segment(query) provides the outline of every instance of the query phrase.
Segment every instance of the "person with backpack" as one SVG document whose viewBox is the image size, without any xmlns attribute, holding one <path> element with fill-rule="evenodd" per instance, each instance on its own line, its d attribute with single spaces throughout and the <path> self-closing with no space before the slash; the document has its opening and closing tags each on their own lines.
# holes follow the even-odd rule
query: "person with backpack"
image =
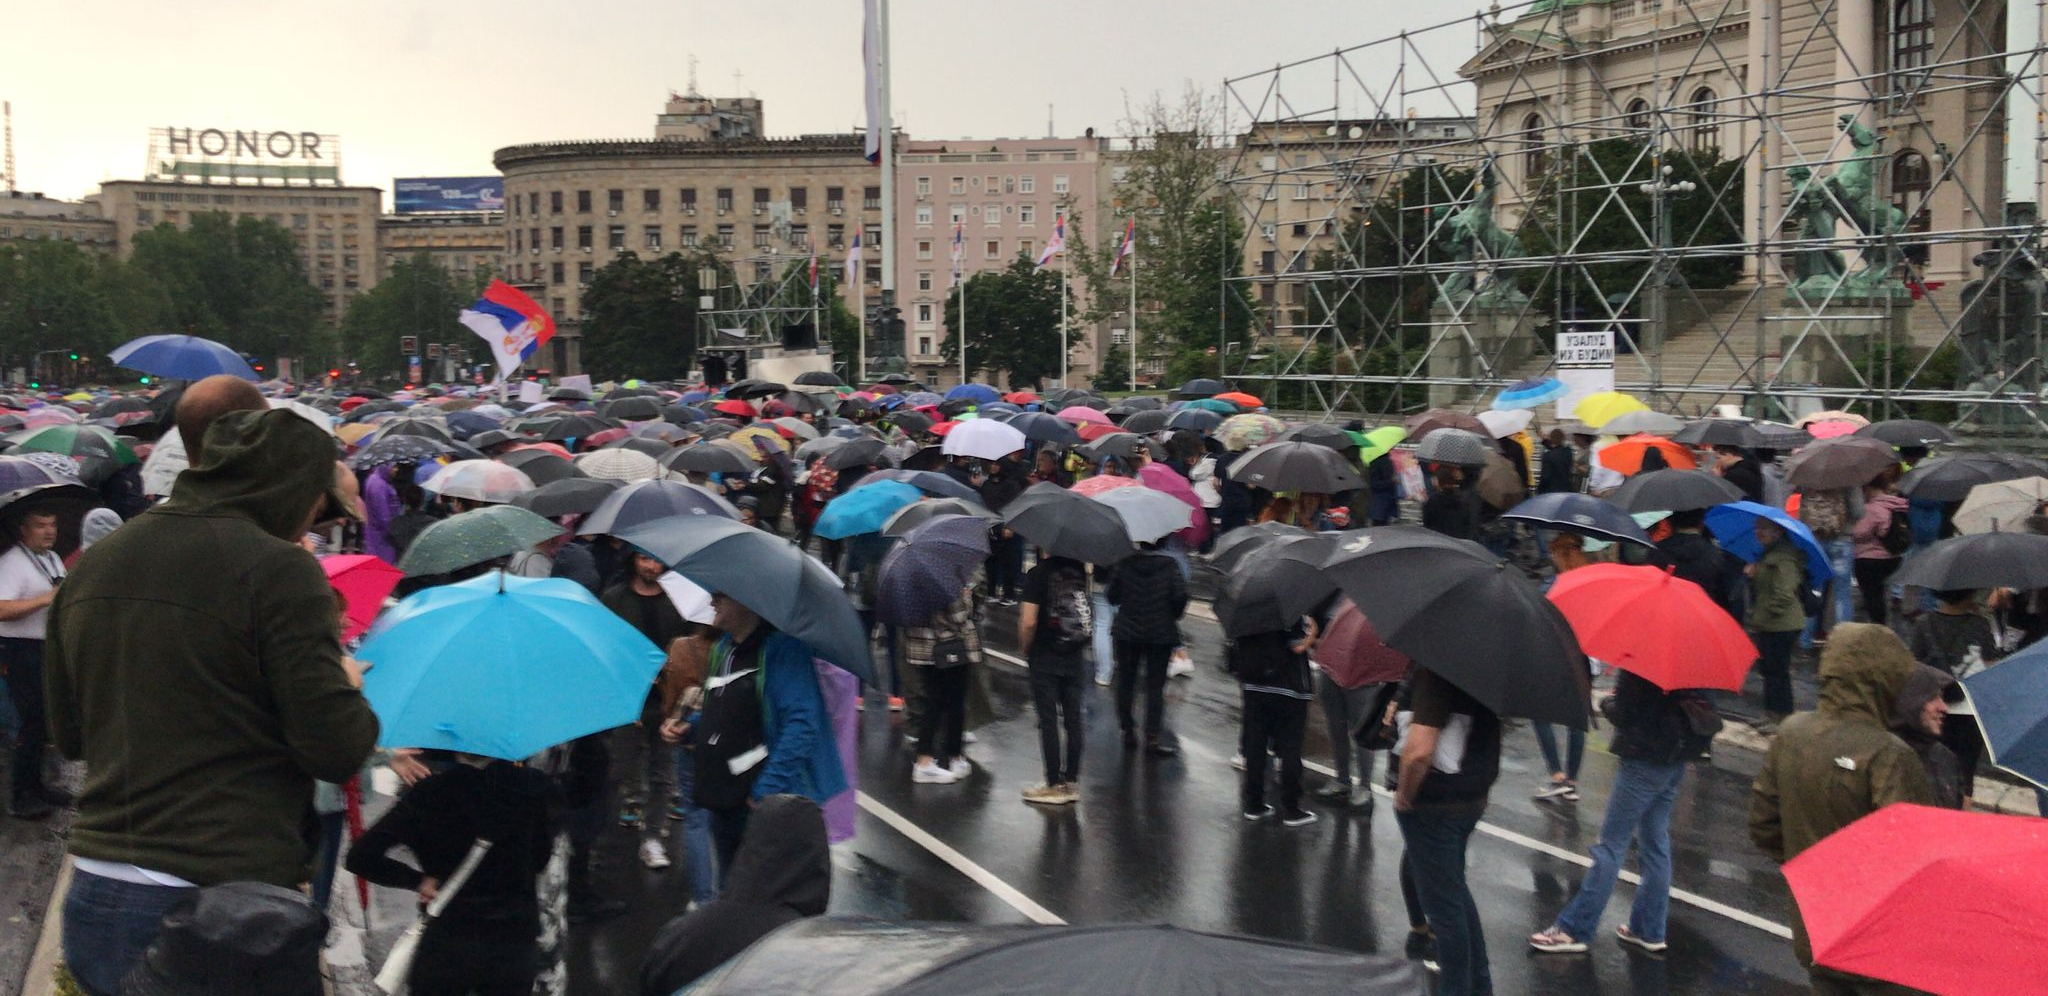
<svg viewBox="0 0 2048 996">
<path fill-rule="evenodd" d="M 1854 621 L 1854 597 L 1850 585 L 1853 574 L 1854 542 L 1850 531 L 1864 514 L 1862 488 L 1834 488 L 1798 491 L 1797 517 L 1808 527 L 1825 552 L 1833 575 L 1824 587 L 1821 609 L 1812 613 L 1803 631 L 1799 646 L 1808 648 L 1825 643 L 1829 629 L 1835 624 Z M 1833 611 L 1830 619 L 1827 609 L 1831 606 Z"/>
<path fill-rule="evenodd" d="M 1245 759 L 1241 787 L 1242 816 L 1248 821 L 1259 821 L 1275 814 L 1275 808 L 1265 802 L 1269 747 L 1278 765 L 1280 780 L 1279 820 L 1286 827 L 1302 827 L 1316 822 L 1316 814 L 1302 807 L 1302 746 L 1311 694 L 1308 654 L 1318 640 L 1319 628 L 1313 617 L 1306 617 L 1287 630 L 1261 632 L 1235 638 L 1229 644 L 1228 667 L 1240 682 L 1242 695 L 1240 751 Z"/>
<path fill-rule="evenodd" d="M 1855 587 L 1860 591 L 1868 623 L 1886 625 L 1889 615 L 1889 579 L 1900 564 L 1900 556 L 1913 547 L 1913 532 L 1907 500 L 1891 490 L 1899 472 L 1895 467 L 1887 469 L 1863 487 L 1864 514 L 1857 519 L 1851 530 Z"/>
<path fill-rule="evenodd" d="M 1172 650 L 1181 642 L 1178 623 L 1188 603 L 1188 588 L 1177 561 L 1159 551 L 1156 543 L 1141 544 L 1138 553 L 1119 562 L 1105 594 L 1107 602 L 1118 609 L 1112 628 L 1116 661 L 1115 686 L 1117 710 L 1125 748 L 1135 748 L 1141 745 L 1133 710 L 1141 674 L 1145 687 L 1144 747 L 1151 756 L 1170 757 L 1180 752 L 1164 731 L 1164 692 Z"/>
<path fill-rule="evenodd" d="M 1610 750 L 1619 758 L 1614 784 L 1597 841 L 1592 849 L 1593 863 L 1577 890 L 1551 926 L 1530 937 L 1531 948 L 1544 953 L 1585 953 L 1613 890 L 1631 842 L 1636 845 L 1639 878 L 1628 923 L 1616 926 L 1616 939 L 1651 952 L 1666 950 L 1666 925 L 1671 881 L 1670 819 L 1688 761 L 1707 748 L 1721 723 L 1710 702 L 1693 690 L 1667 691 L 1627 670 L 1619 671 L 1614 693 L 1600 702 L 1601 712 L 1615 728 Z"/>
<path fill-rule="evenodd" d="M 1037 562 L 1024 577 L 1018 621 L 1018 643 L 1025 647 L 1033 701 L 1038 720 L 1045 781 L 1022 792 L 1025 802 L 1043 805 L 1069 805 L 1078 801 L 1078 775 L 1083 749 L 1085 722 L 1082 700 L 1094 627 L 1091 596 L 1085 567 L 1079 560 L 1051 556 L 1040 550 Z M 1062 727 L 1065 732 L 1064 750 L 1061 741 Z"/>
<path fill-rule="evenodd" d="M 1764 720 L 1757 725 L 1758 732 L 1770 735 L 1795 709 L 1789 662 L 1808 618 L 1801 592 L 1806 587 L 1805 554 L 1791 542 L 1783 526 L 1759 516 L 1754 527 L 1763 554 L 1745 569 L 1752 581 L 1752 598 L 1747 623 L 1759 653 L 1757 668 L 1764 683 Z"/>
</svg>

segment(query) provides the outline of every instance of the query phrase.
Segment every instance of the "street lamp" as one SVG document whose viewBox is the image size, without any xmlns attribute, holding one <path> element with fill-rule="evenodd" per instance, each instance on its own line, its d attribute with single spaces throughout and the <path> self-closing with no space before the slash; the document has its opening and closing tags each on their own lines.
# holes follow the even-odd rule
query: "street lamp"
<svg viewBox="0 0 2048 996">
<path fill-rule="evenodd" d="M 1698 188 L 1692 180 L 1672 180 L 1673 166 L 1663 163 L 1654 181 L 1639 184 L 1638 191 L 1651 198 L 1655 241 L 1650 286 L 1650 313 L 1644 327 L 1651 330 L 1656 337 L 1655 346 L 1661 347 L 1665 334 L 1666 288 L 1670 285 L 1673 268 L 1668 259 L 1668 251 L 1672 246 L 1672 220 L 1669 199 L 1674 195 L 1692 193 Z M 1652 345 L 1637 341 L 1637 349 L 1648 348 Z"/>
</svg>

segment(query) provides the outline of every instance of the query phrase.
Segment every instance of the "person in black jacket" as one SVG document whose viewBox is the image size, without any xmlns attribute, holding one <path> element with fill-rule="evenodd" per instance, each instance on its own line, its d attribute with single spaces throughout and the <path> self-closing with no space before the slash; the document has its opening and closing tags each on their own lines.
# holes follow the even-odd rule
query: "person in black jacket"
<svg viewBox="0 0 2048 996">
<path fill-rule="evenodd" d="M 1003 605 L 1016 605 L 1023 572 L 1024 539 L 1004 526 L 998 525 L 993 528 L 990 554 L 986 564 L 988 591 L 991 600 Z M 1027 477 L 1029 470 L 1023 462 L 1022 450 L 987 463 L 988 472 L 979 488 L 982 501 L 990 510 L 999 513 L 1028 486 Z"/>
<path fill-rule="evenodd" d="M 640 973 L 640 991 L 647 996 L 668 996 L 686 988 L 773 931 L 795 920 L 823 915 L 829 901 L 832 869 L 826 829 L 819 805 L 803 796 L 781 794 L 762 798 L 749 817 L 748 828 L 719 897 L 668 922 L 649 946 Z"/>
<path fill-rule="evenodd" d="M 1453 465 L 1439 464 L 1434 471 L 1436 490 L 1424 503 L 1421 512 L 1424 527 L 1454 538 L 1478 541 L 1479 536 L 1480 514 L 1478 495 L 1466 487 L 1464 470 Z"/>
<path fill-rule="evenodd" d="M 1115 689 L 1118 715 L 1125 747 L 1134 748 L 1140 745 L 1133 711 L 1137 683 L 1142 672 L 1145 685 L 1145 745 L 1149 754 L 1163 757 L 1178 754 L 1178 748 L 1166 738 L 1163 719 L 1167 670 L 1173 648 L 1181 642 L 1178 625 L 1188 600 L 1187 586 L 1177 562 L 1157 550 L 1157 544 L 1143 544 L 1139 553 L 1118 563 L 1105 597 L 1117 610 L 1111 631 L 1116 657 Z"/>
<path fill-rule="evenodd" d="M 1540 457 L 1537 493 L 1566 493 L 1579 491 L 1578 482 L 1575 475 L 1575 454 L 1562 430 L 1554 428 L 1544 437 L 1544 450 Z"/>
<path fill-rule="evenodd" d="M 1241 683 L 1242 700 L 1240 748 L 1245 760 L 1241 791 L 1242 815 L 1247 821 L 1258 821 L 1274 814 L 1274 808 L 1265 802 L 1268 747 L 1278 762 L 1281 792 L 1279 818 L 1288 827 L 1306 826 L 1316 821 L 1316 815 L 1302 807 L 1302 743 L 1312 691 L 1307 655 L 1317 640 L 1319 629 L 1314 618 L 1306 618 L 1289 630 L 1252 634 L 1234 639 L 1229 650 L 1229 667 Z M 1337 750 L 1348 750 L 1348 744 L 1338 744 Z"/>
<path fill-rule="evenodd" d="M 1759 503 L 1767 503 L 1764 484 L 1762 466 L 1758 459 L 1738 447 L 1727 445 L 1713 447 L 1716 457 L 1714 471 L 1742 491 L 1746 500 Z"/>
<path fill-rule="evenodd" d="M 1704 530 L 1704 509 L 1674 512 L 1667 520 L 1673 530 L 1672 534 L 1656 544 L 1658 550 L 1669 562 L 1676 577 L 1698 584 L 1725 611 L 1735 614 L 1731 579 L 1739 574 L 1728 569 L 1728 556 Z"/>
<path fill-rule="evenodd" d="M 1601 710 L 1616 729 L 1610 748 L 1619 760 L 1615 782 L 1597 843 L 1592 848 L 1593 863 L 1576 893 L 1551 926 L 1529 938 L 1532 948 L 1546 953 L 1576 953 L 1586 951 L 1612 891 L 1632 840 L 1636 843 L 1640 878 L 1628 924 L 1617 926 L 1616 939 L 1654 953 L 1667 947 L 1665 930 L 1671 880 L 1670 819 L 1687 760 L 1697 754 L 1707 739 L 1695 734 L 1687 716 L 1686 697 L 1705 702 L 1690 690 L 1668 693 L 1646 679 L 1621 670 L 1613 695 L 1601 702 Z"/>
</svg>

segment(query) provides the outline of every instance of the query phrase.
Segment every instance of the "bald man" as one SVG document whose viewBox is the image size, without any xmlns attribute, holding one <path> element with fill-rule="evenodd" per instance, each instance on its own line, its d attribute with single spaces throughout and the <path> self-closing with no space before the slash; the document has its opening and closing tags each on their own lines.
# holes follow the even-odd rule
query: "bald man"
<svg viewBox="0 0 2048 996">
<path fill-rule="evenodd" d="M 190 465 L 197 468 L 202 461 L 205 432 L 218 417 L 228 412 L 249 410 L 260 411 L 268 408 L 268 403 L 252 382 L 232 375 L 217 374 L 195 382 L 186 388 L 174 407 L 174 419 Z"/>
</svg>

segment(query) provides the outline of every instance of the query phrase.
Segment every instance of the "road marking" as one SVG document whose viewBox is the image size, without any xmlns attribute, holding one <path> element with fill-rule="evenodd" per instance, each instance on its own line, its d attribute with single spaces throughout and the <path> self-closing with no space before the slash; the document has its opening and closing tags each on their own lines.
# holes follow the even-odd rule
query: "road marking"
<svg viewBox="0 0 2048 996">
<path fill-rule="evenodd" d="M 863 792 L 856 792 L 856 798 L 861 808 L 885 823 L 1015 909 L 1033 922 L 1042 925 L 1064 925 L 1068 922 L 1054 914 L 1025 894 L 897 812 Z"/>
<path fill-rule="evenodd" d="M 1674 886 L 1669 890 L 1672 899 L 1750 927 L 1787 939 L 1793 935 L 1788 926 Z M 1482 820 L 1477 827 L 1482 833 L 1518 846 L 1584 867 L 1590 867 L 1593 863 L 1591 858 Z M 984 651 L 990 656 L 1021 667 L 1027 666 L 1027 662 L 1005 652 L 985 647 Z M 1334 769 L 1315 761 L 1304 759 L 1304 768 L 1334 779 Z M 1632 886 L 1640 885 L 1640 875 L 1623 869 L 1618 877 Z M 1373 789 L 1379 796 L 1391 798 L 1391 792 L 1376 784 Z"/>
</svg>

